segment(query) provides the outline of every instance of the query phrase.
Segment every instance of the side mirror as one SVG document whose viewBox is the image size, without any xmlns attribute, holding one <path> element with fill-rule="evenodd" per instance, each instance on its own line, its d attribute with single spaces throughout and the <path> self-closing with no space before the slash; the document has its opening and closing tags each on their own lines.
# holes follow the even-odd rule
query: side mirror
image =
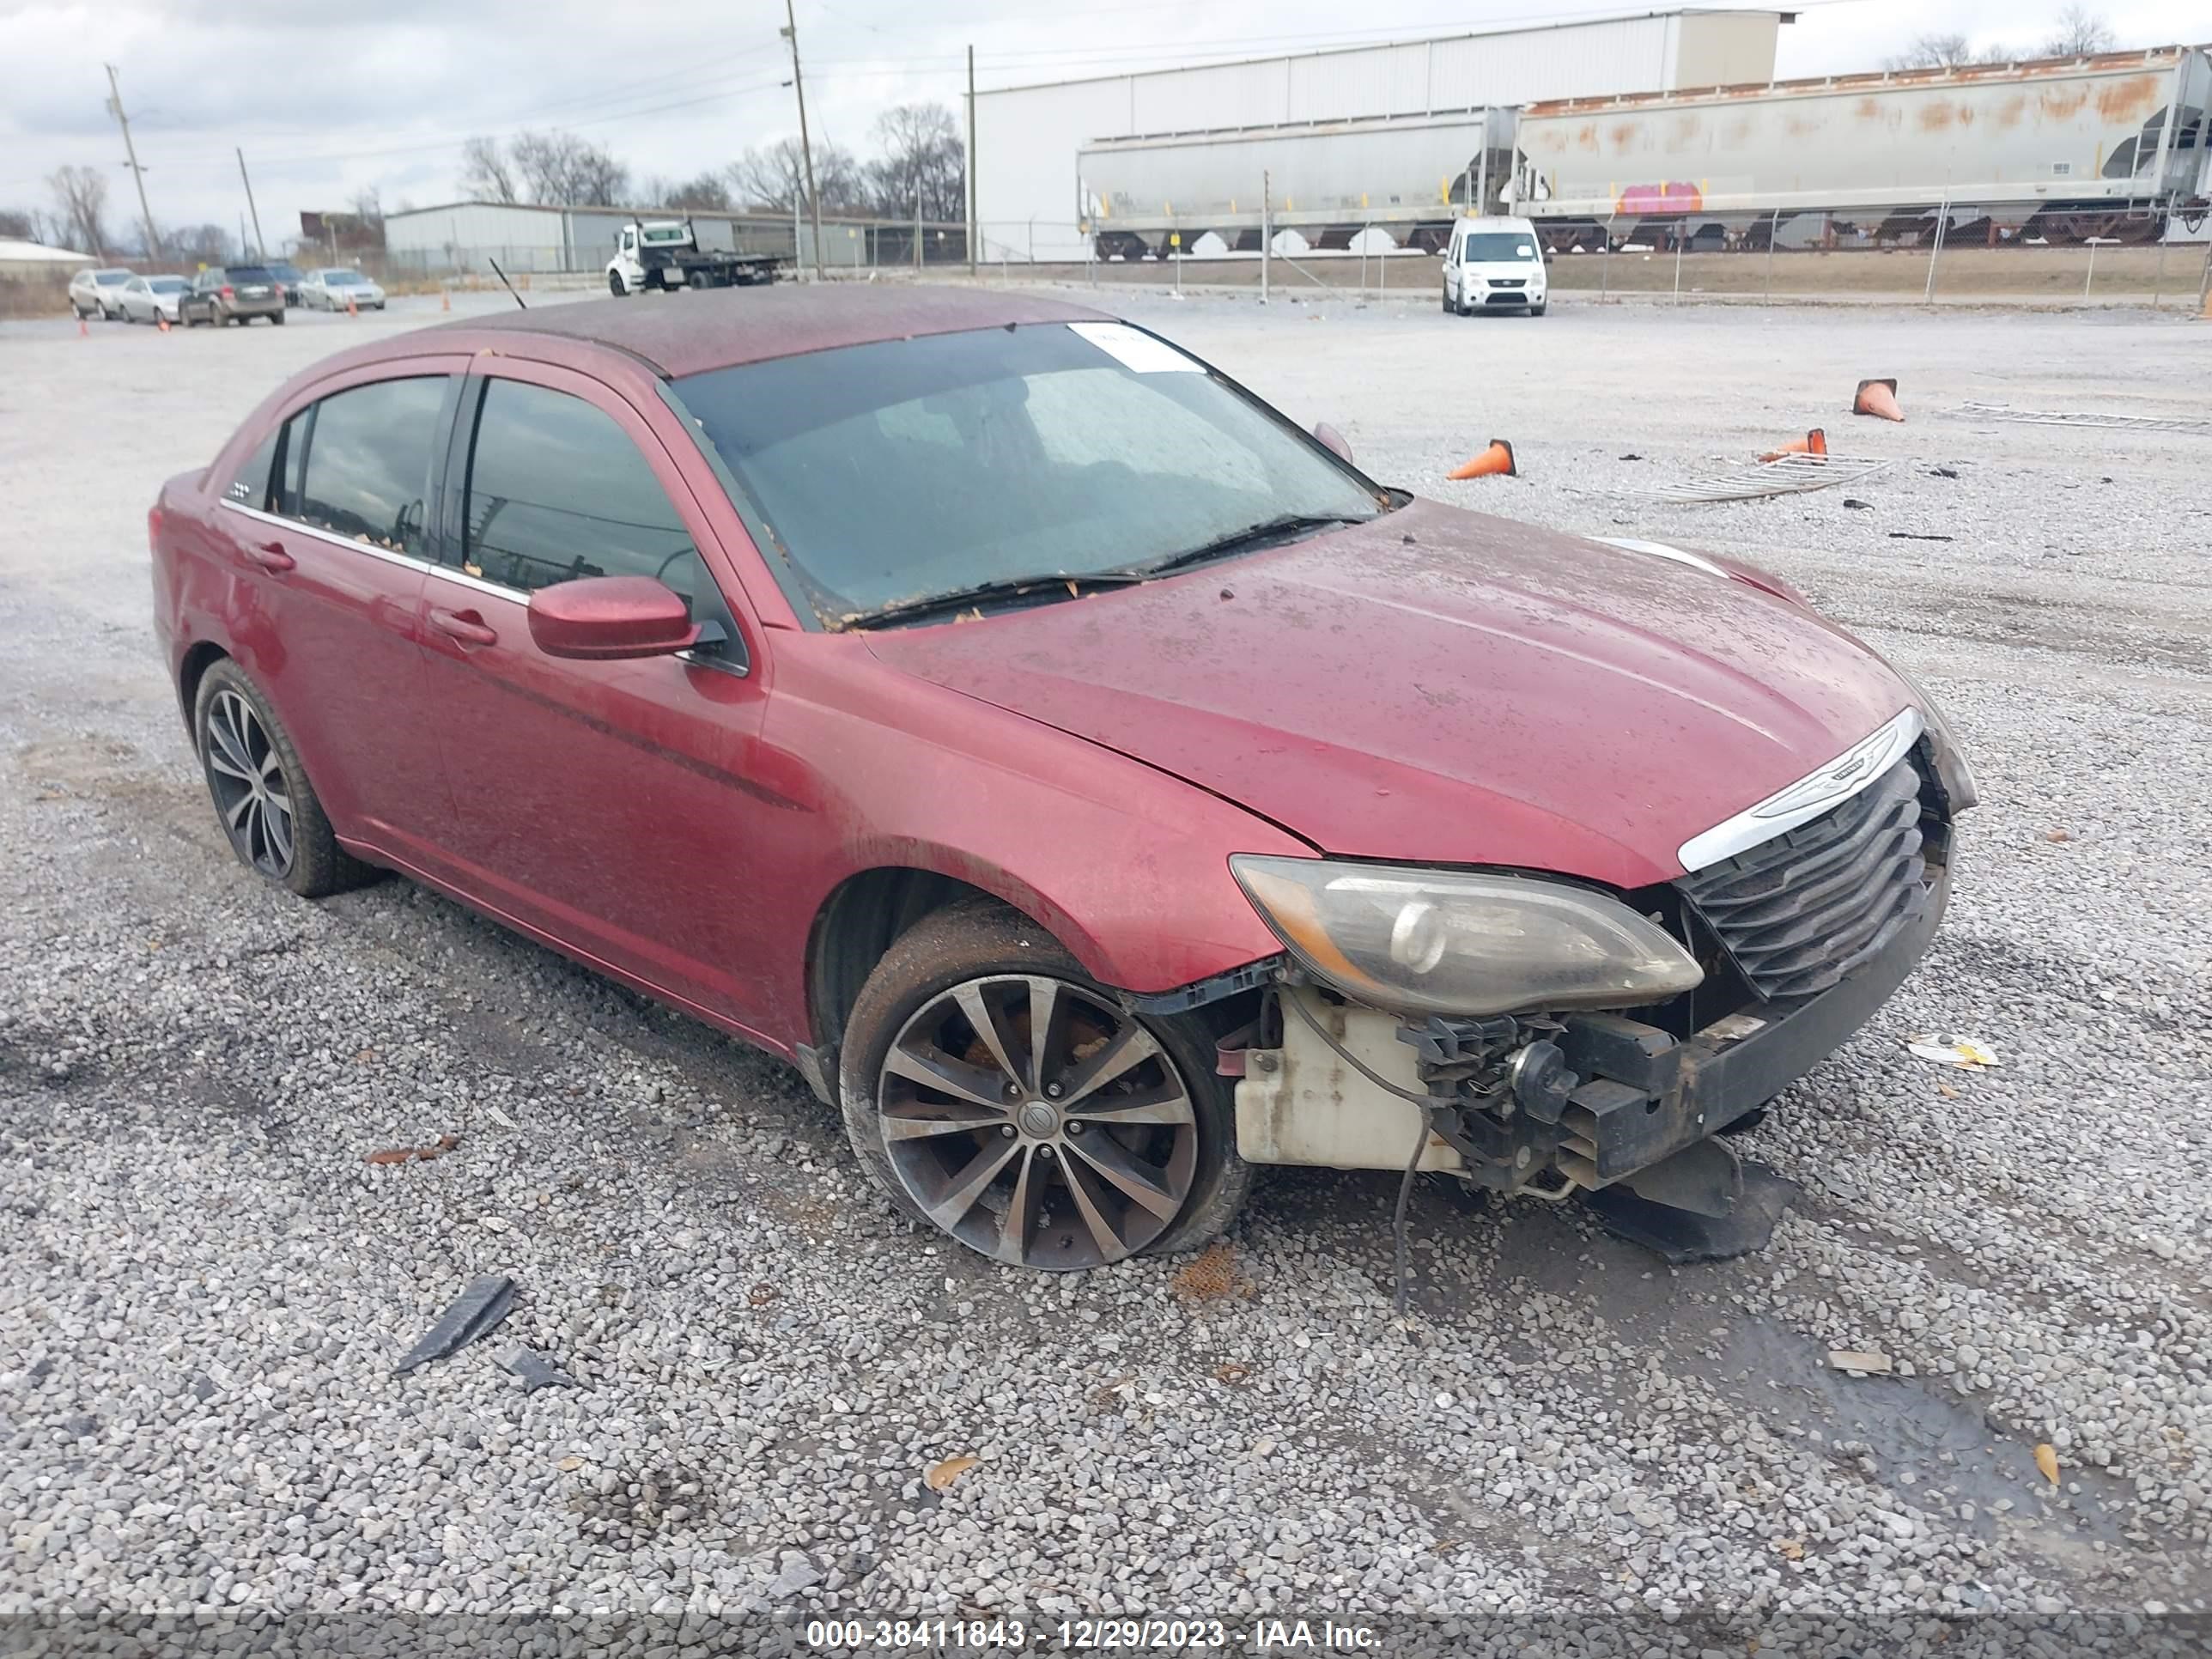
<svg viewBox="0 0 2212 1659">
<path fill-rule="evenodd" d="M 1325 422 L 1316 424 L 1313 430 L 1313 436 L 1323 446 L 1348 465 L 1352 463 L 1352 453 L 1347 440 L 1332 425 Z"/>
<path fill-rule="evenodd" d="M 697 642 L 700 630 L 690 619 L 684 600 L 659 580 L 640 576 L 583 578 L 552 585 L 534 592 L 528 605 L 528 623 L 533 641 L 546 655 L 567 659 L 608 660 L 667 655 L 687 649 Z"/>
</svg>

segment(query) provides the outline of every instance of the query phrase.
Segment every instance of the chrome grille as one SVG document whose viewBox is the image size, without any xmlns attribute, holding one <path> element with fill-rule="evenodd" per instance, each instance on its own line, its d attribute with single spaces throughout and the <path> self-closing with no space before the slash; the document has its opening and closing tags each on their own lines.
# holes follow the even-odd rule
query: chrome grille
<svg viewBox="0 0 2212 1659">
<path fill-rule="evenodd" d="M 1922 781 L 1910 755 L 1866 788 L 1825 814 L 1736 856 L 1680 878 L 1677 884 L 1723 945 L 1750 988 L 1767 1000 L 1810 996 L 1833 987 L 1880 952 L 1900 930 L 1923 914 L 1929 900 L 1929 879 L 1923 845 Z"/>
</svg>

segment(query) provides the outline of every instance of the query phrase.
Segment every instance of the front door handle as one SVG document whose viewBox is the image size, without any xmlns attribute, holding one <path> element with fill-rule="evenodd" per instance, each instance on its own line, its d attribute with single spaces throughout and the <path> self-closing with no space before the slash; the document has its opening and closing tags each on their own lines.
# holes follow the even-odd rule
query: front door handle
<svg viewBox="0 0 2212 1659">
<path fill-rule="evenodd" d="M 264 569 L 276 573 L 289 572 L 295 568 L 296 561 L 283 547 L 281 543 L 273 542 L 261 544 L 250 544 L 246 550 L 245 556 L 250 562 Z"/>
<path fill-rule="evenodd" d="M 497 643 L 496 632 L 484 623 L 480 615 L 473 611 L 458 612 L 434 607 L 429 612 L 429 621 L 438 630 L 459 641 L 474 645 L 489 646 Z"/>
</svg>

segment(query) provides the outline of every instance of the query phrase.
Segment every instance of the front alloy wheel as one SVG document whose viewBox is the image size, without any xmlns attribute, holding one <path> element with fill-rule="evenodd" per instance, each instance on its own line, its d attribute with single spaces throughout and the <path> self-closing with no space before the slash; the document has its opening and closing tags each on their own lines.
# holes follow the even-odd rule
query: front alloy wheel
<svg viewBox="0 0 2212 1659">
<path fill-rule="evenodd" d="M 1121 1261 L 1158 1240 L 1185 1207 L 1198 1166 L 1199 1135 L 1192 1096 L 1170 1055 L 1142 1025 L 1104 1000 L 1067 981 L 1036 974 L 969 979 L 924 1004 L 894 1039 L 883 1063 L 877 1097 L 880 1134 L 902 1187 L 927 1218 L 973 1248 L 1012 1265 L 1072 1270 Z"/>
</svg>

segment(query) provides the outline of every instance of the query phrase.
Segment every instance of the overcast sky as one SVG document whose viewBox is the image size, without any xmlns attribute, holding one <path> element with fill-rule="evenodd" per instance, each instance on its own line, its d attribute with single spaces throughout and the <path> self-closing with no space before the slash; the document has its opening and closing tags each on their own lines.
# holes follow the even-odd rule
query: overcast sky
<svg viewBox="0 0 2212 1659">
<path fill-rule="evenodd" d="M 117 65 L 157 224 L 236 223 L 244 203 L 232 146 L 244 146 L 269 243 L 296 232 L 300 210 L 343 206 L 361 186 L 378 185 L 387 208 L 452 199 L 462 139 L 528 127 L 566 127 L 611 146 L 637 175 L 687 175 L 796 130 L 780 0 L 706 4 L 638 0 L 371 0 L 346 21 L 308 0 L 0 0 L 0 207 L 51 207 L 46 174 L 72 161 L 108 170 L 113 222 L 137 216 L 120 139 L 106 112 L 106 63 Z M 1616 13 L 1589 0 L 1511 0 L 1484 10 L 1434 0 L 1109 0 L 1088 5 L 1037 0 L 798 0 L 812 132 L 867 155 L 874 112 L 900 100 L 958 99 L 971 41 L 982 88 L 1113 70 Z M 1782 35 L 1778 73 L 1784 76 L 1864 70 L 1923 30 L 1960 30 L 1979 43 L 2031 42 L 2053 23 L 2065 0 L 1813 0 Z M 2203 0 L 2118 0 L 2097 6 L 2127 46 L 2158 45 L 2211 33 Z"/>
</svg>

